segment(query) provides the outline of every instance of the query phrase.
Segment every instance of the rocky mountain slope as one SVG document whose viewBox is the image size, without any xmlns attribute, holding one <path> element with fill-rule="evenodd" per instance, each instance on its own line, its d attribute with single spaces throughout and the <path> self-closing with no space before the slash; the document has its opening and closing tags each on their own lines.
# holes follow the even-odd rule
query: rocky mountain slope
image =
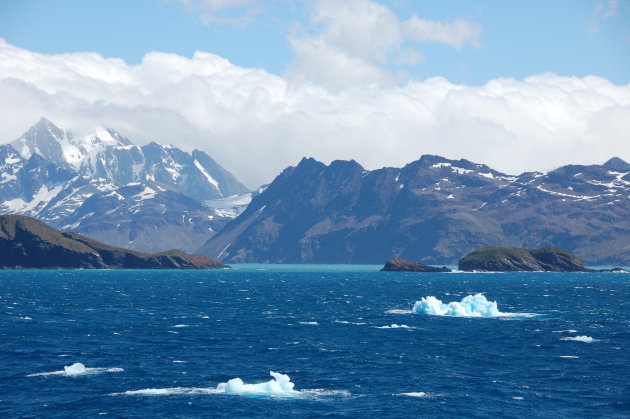
<svg viewBox="0 0 630 419">
<path fill-rule="evenodd" d="M 616 157 L 601 165 L 569 165 L 547 173 L 525 173 L 515 176 L 504 174 L 483 165 L 464 160 L 449 160 L 438 156 L 426 155 L 402 168 L 385 168 L 368 172 L 355 161 L 335 161 L 328 166 L 312 159 L 303 159 L 297 166 L 285 169 L 247 208 L 239 217 L 228 223 L 220 233 L 213 237 L 197 252 L 231 262 L 337 263 L 379 263 L 393 256 L 430 264 L 455 264 L 460 257 L 477 248 L 489 245 L 534 248 L 548 246 L 560 247 L 580 255 L 590 264 L 613 264 L 630 265 L 630 164 Z"/>
<path fill-rule="evenodd" d="M 212 269 L 227 268 L 227 266 L 209 258 L 192 255 L 176 250 L 152 254 L 137 252 L 107 245 L 78 234 L 59 231 L 33 218 L 17 215 L 1 215 L 0 220 L 0 268 L 71 269 Z"/>
<path fill-rule="evenodd" d="M 135 145 L 128 139 L 111 129 L 97 128 L 94 133 L 83 138 L 77 138 L 43 118 L 22 136 L 9 144 L 0 145 L 0 214 L 20 214 L 34 217 L 61 229 L 75 231 L 114 245 L 152 252 L 174 247 L 194 251 L 237 213 L 213 208 L 203 202 L 220 202 L 229 197 L 239 196 L 241 202 L 247 202 L 251 195 L 239 181 L 204 152 L 196 150 L 190 154 L 174 147 L 153 142 L 141 147 Z"/>
</svg>

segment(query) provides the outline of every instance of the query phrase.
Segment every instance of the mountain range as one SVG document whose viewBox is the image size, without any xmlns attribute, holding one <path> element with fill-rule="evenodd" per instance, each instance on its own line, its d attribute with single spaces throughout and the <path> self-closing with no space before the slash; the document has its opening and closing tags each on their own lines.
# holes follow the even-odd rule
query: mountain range
<svg viewBox="0 0 630 419">
<path fill-rule="evenodd" d="M 530 172 L 512 176 L 467 160 L 450 160 L 439 156 L 426 155 L 402 168 L 385 168 L 369 171 L 354 161 L 334 161 L 329 166 L 307 157 L 296 166 L 285 169 L 262 193 L 255 197 L 244 212 L 230 222 L 199 249 L 197 253 L 229 262 L 320 263 L 381 263 L 392 256 L 432 264 L 452 264 L 469 252 L 483 246 L 537 247 L 554 246 L 574 252 L 591 265 L 630 264 L 630 164 L 618 158 L 613 158 L 602 165 L 568 165 L 546 173 Z"/>
<path fill-rule="evenodd" d="M 591 265 L 630 265 L 630 164 L 615 157 L 601 165 L 568 165 L 549 172 L 530 172 L 514 175 L 502 173 L 482 164 L 427 155 L 400 168 L 389 167 L 368 171 L 355 161 L 335 161 L 328 165 L 308 157 L 281 172 L 272 183 L 251 192 L 207 154 L 198 150 L 188 153 L 177 148 L 152 142 L 141 147 L 112 129 L 96 128 L 92 134 L 78 138 L 43 118 L 18 139 L 0 146 L 0 214 L 18 214 L 34 217 L 58 229 L 79 233 L 108 244 L 145 252 L 160 252 L 173 247 L 232 263 L 266 262 L 275 263 L 382 263 L 394 256 L 430 264 L 455 264 L 460 257 L 484 245 L 532 248 L 554 246 L 573 252 Z"/>
<path fill-rule="evenodd" d="M 99 127 L 90 135 L 78 138 L 43 118 L 19 138 L 8 144 L 0 145 L 0 213 L 31 216 L 62 230 L 70 230 L 113 245 L 148 252 L 156 252 L 172 248 L 194 251 L 236 214 L 250 198 L 247 188 L 203 151 L 195 150 L 189 154 L 175 147 L 154 142 L 139 147 L 116 131 Z M 228 197 L 242 204 L 235 209 L 221 202 Z"/>
</svg>

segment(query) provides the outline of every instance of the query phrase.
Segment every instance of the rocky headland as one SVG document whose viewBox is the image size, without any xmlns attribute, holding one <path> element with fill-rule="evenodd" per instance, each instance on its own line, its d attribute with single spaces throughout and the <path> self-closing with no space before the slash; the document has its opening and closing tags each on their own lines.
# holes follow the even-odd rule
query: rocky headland
<svg viewBox="0 0 630 419">
<path fill-rule="evenodd" d="M 597 270 L 587 268 L 582 259 L 567 251 L 553 247 L 546 247 L 535 249 L 530 249 L 510 247 L 484 247 L 471 252 L 459 260 L 459 269 L 463 271 L 496 272 L 535 271 L 560 272 L 627 272 L 620 268 Z"/>
<path fill-rule="evenodd" d="M 144 253 L 107 245 L 79 234 L 59 231 L 33 218 L 19 215 L 1 215 L 0 220 L 0 268 L 7 269 L 217 269 L 230 267 L 210 258 L 189 254 L 179 250 L 173 250 L 157 253 Z"/>
<path fill-rule="evenodd" d="M 382 271 L 407 272 L 452 272 L 452 270 L 446 267 L 437 267 L 426 265 L 422 263 L 410 261 L 400 258 L 393 258 L 389 259 L 381 270 Z"/>
</svg>

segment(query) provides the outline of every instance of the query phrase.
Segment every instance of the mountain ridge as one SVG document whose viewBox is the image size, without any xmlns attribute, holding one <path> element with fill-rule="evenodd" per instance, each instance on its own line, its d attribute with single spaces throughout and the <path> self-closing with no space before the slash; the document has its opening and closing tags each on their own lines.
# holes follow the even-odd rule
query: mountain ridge
<svg viewBox="0 0 630 419">
<path fill-rule="evenodd" d="M 620 159 L 611 159 L 605 165 L 568 165 L 549 172 L 528 172 L 513 176 L 467 160 L 451 160 L 438 156 L 427 155 L 400 168 L 385 168 L 369 171 L 352 161 L 334 161 L 328 166 L 311 158 L 305 158 L 296 166 L 283 170 L 263 193 L 254 198 L 246 210 L 200 248 L 199 253 L 233 262 L 325 263 L 379 263 L 392 257 L 400 257 L 429 264 L 453 264 L 463 255 L 477 248 L 490 245 L 534 248 L 552 245 L 579 254 L 592 264 L 630 264 L 630 173 L 611 170 L 626 163 Z"/>
<path fill-rule="evenodd" d="M 111 244 L 152 252 L 163 250 L 165 246 L 182 248 L 187 251 L 194 251 L 234 215 L 228 212 L 215 210 L 202 202 L 250 192 L 235 177 L 204 152 L 197 149 L 189 154 L 175 147 L 151 142 L 141 147 L 114 130 L 97 127 L 92 134 L 78 139 L 43 117 L 19 138 L 8 144 L 0 145 L 0 213 L 13 213 L 35 217 L 58 228 L 70 229 Z M 119 198 L 118 205 L 106 204 L 112 196 Z M 140 190 L 135 194 L 125 193 L 139 185 Z"/>
</svg>

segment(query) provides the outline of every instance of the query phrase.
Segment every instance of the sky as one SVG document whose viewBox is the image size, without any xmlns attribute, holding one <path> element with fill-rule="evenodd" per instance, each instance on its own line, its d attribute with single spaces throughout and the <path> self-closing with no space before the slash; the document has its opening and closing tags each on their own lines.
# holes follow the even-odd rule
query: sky
<svg viewBox="0 0 630 419">
<path fill-rule="evenodd" d="M 599 164 L 616 155 L 630 162 L 630 0 L 563 0 L 528 2 L 481 0 L 420 1 L 416 0 L 132 0 L 0 0 L 0 144 L 16 139 L 42 116 L 80 136 L 89 134 L 98 125 L 114 128 L 140 146 L 152 140 L 184 148 L 204 150 L 251 188 L 270 182 L 281 170 L 308 155 L 327 163 L 337 159 L 354 159 L 368 169 L 404 165 L 428 153 L 454 159 L 465 158 L 510 174 L 550 170 L 568 163 Z"/>
</svg>

